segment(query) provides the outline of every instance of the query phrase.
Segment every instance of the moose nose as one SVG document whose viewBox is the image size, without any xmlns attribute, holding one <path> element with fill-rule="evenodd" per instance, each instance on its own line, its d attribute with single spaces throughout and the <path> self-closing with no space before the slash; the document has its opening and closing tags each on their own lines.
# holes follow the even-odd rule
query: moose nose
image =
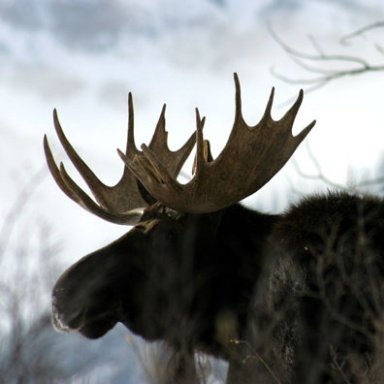
<svg viewBox="0 0 384 384">
<path fill-rule="evenodd" d="M 56 289 L 53 294 L 52 301 L 52 322 L 55 329 L 59 331 L 63 331 L 67 332 L 79 329 L 82 325 L 83 321 L 83 313 L 82 309 L 78 309 L 68 306 L 63 305 L 62 300 L 64 291 L 60 294 L 59 290 Z"/>
</svg>

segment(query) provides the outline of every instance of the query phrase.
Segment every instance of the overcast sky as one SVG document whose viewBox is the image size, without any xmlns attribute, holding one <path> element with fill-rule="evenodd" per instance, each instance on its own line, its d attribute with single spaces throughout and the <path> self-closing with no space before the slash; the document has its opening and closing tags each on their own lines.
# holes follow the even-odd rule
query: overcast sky
<svg viewBox="0 0 384 384">
<path fill-rule="evenodd" d="M 127 122 L 127 93 L 132 90 L 134 97 L 137 144 L 149 141 L 163 103 L 167 102 L 167 127 L 172 148 L 180 146 L 194 129 L 194 108 L 199 107 L 202 114 L 207 116 L 205 135 L 210 140 L 215 157 L 225 143 L 233 123 L 234 107 L 233 71 L 238 73 L 242 83 L 244 114 L 249 124 L 256 124 L 262 113 L 272 86 L 277 87 L 273 115 L 277 119 L 288 107 L 287 102 L 297 95 L 302 85 L 285 83 L 272 74 L 272 70 L 293 79 L 307 78 L 311 76 L 295 64 L 271 35 L 270 28 L 289 46 L 301 52 L 314 53 L 314 45 L 322 52 L 362 57 L 372 64 L 383 63 L 383 28 L 370 31 L 341 44 L 341 39 L 362 27 L 384 20 L 384 6 L 382 0 L 145 0 L 0 0 L 0 230 L 1 240 L 10 224 L 4 220 L 18 201 L 19 223 L 12 235 L 13 244 L 19 244 L 33 238 L 40 224 L 48 225 L 49 232 L 61 245 L 61 253 L 54 255 L 64 268 L 88 253 L 106 244 L 125 232 L 128 228 L 104 222 L 83 210 L 67 198 L 54 183 L 46 168 L 42 147 L 43 134 L 47 133 L 58 160 L 63 160 L 73 176 L 78 180 L 58 144 L 52 124 L 52 109 L 57 108 L 65 132 L 86 161 L 104 181 L 111 184 L 117 181 L 124 167 L 116 152 L 116 147 L 124 148 Z M 383 156 L 384 72 L 352 77 L 345 77 L 313 92 L 307 92 L 294 128 L 296 133 L 315 118 L 318 123 L 293 158 L 308 173 L 315 172 L 308 150 L 313 153 L 326 176 L 338 183 L 349 183 L 355 178 L 377 176 Z M 279 211 L 299 197 L 319 189 L 319 183 L 299 176 L 290 162 L 269 184 L 247 201 L 250 206 L 266 210 Z M 328 62 L 323 69 L 340 68 L 340 63 Z M 26 185 L 28 192 L 17 198 Z M 30 189 L 31 180 L 37 180 Z"/>
<path fill-rule="evenodd" d="M 287 107 L 285 103 L 297 94 L 301 85 L 289 85 L 272 75 L 271 70 L 293 78 L 305 78 L 309 75 L 294 64 L 268 31 L 268 24 L 287 45 L 304 52 L 313 52 L 310 35 L 325 52 L 361 56 L 374 63 L 383 62 L 383 55 L 377 49 L 383 35 L 380 29 L 350 40 L 348 45 L 339 44 L 342 37 L 364 26 L 384 19 L 384 6 L 382 0 L 316 0 L 266 0 L 260 1 L 238 0 L 196 0 L 192 1 L 168 0 L 155 1 L 151 0 L 80 0 L 76 1 L 54 0 L 0 0 L 0 150 L 1 214 L 4 218 L 20 188 L 45 165 L 42 148 L 42 137 L 46 132 L 59 160 L 65 159 L 56 140 L 52 124 L 52 109 L 56 107 L 68 137 L 99 176 L 108 183 L 116 182 L 122 170 L 122 164 L 114 149 L 125 146 L 127 111 L 126 103 L 128 90 L 134 93 L 137 143 L 147 142 L 156 123 L 162 104 L 167 102 L 167 124 L 171 145 L 177 148 L 194 129 L 194 109 L 197 105 L 207 118 L 205 134 L 211 141 L 215 157 L 224 144 L 233 122 L 234 104 L 233 72 L 239 72 L 243 91 L 244 114 L 251 125 L 257 123 L 265 106 L 271 87 L 276 86 L 276 101 L 273 113 L 277 119 Z M 295 156 L 297 162 L 310 173 L 314 169 L 308 155 L 308 147 L 317 158 L 325 174 L 335 181 L 344 183 L 350 173 L 374 175 L 383 152 L 382 132 L 383 128 L 383 74 L 375 74 L 338 80 L 312 93 L 307 93 L 295 126 L 296 133 L 315 118 L 318 124 Z M 64 250 L 60 258 L 67 264 L 124 232 L 126 228 L 106 223 L 84 211 L 63 195 L 47 173 L 29 198 L 29 202 L 22 210 L 23 217 L 31 227 L 40 220 L 48 222 L 63 242 Z M 287 188 L 297 185 L 299 178 L 290 164 L 272 182 L 249 201 L 254 207 L 283 208 L 288 204 Z M 306 194 L 317 184 L 310 180 L 303 180 L 300 189 Z"/>
</svg>

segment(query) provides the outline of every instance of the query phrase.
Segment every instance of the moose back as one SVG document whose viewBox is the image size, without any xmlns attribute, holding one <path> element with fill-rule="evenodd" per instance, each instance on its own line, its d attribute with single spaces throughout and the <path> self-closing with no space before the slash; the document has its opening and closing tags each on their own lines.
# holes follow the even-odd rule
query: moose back
<svg viewBox="0 0 384 384">
<path fill-rule="evenodd" d="M 199 381 L 194 362 L 194 352 L 203 352 L 229 360 L 228 383 L 363 383 L 381 379 L 383 294 L 384 206 L 380 198 L 336 192 L 308 198 L 279 215 L 251 211 L 238 202 L 260 189 L 282 168 L 315 124 L 311 123 L 295 137 L 291 129 L 303 98 L 302 90 L 289 111 L 278 121 L 272 120 L 273 89 L 261 120 L 254 126 L 247 125 L 242 116 L 240 85 L 235 73 L 235 121 L 227 143 L 215 160 L 211 155 L 209 143 L 203 136 L 204 119 L 196 108 L 196 131 L 178 151 L 168 149 L 164 106 L 150 144 L 139 149 L 135 146 L 133 100 L 129 93 L 128 139 L 125 152 L 118 151 L 124 163 L 123 178 L 113 187 L 102 183 L 76 152 L 66 137 L 54 110 L 54 125 L 61 144 L 93 194 L 93 200 L 68 175 L 63 164 L 56 165 L 46 136 L 44 146 L 48 166 L 56 182 L 66 195 L 88 211 L 112 223 L 134 225 L 123 237 L 83 258 L 62 274 L 53 289 L 52 316 L 55 328 L 66 331 L 77 331 L 89 338 L 101 337 L 119 322 L 148 341 L 162 340 L 173 350 L 165 381 L 171 383 L 194 383 Z M 193 178 L 183 185 L 176 178 L 194 146 L 196 148 Z"/>
</svg>

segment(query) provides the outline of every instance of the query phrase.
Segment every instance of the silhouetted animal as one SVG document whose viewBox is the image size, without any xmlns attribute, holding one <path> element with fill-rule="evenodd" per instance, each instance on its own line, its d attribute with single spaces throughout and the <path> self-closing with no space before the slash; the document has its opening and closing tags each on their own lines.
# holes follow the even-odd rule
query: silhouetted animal
<svg viewBox="0 0 384 384">
<path fill-rule="evenodd" d="M 44 145 L 49 168 L 59 187 L 72 199 L 91 212 L 114 223 L 135 225 L 124 237 L 83 258 L 62 274 L 53 290 L 53 323 L 58 330 L 78 331 L 89 338 L 101 337 L 119 322 L 147 340 L 162 340 L 175 350 L 167 382 L 197 382 L 193 361 L 194 351 L 201 351 L 229 360 L 228 383 L 360 383 L 380 377 L 378 360 L 381 356 L 383 327 L 382 316 L 383 290 L 384 206 L 379 198 L 339 193 L 310 197 L 280 215 L 271 215 L 250 210 L 236 203 L 261 188 L 286 162 L 313 126 L 313 122 L 297 136 L 292 136 L 291 129 L 303 97 L 302 91 L 292 107 L 280 121 L 271 119 L 273 90 L 262 120 L 254 127 L 249 127 L 242 118 L 239 80 L 235 74 L 236 96 L 235 123 L 227 144 L 219 156 L 214 160 L 202 132 L 204 121 L 196 110 L 196 152 L 194 176 L 188 184 L 177 183 L 176 177 L 195 144 L 193 135 L 179 151 L 168 150 L 163 109 L 150 145 L 137 150 L 133 135 L 133 102 L 129 94 L 129 127 L 126 153 L 119 152 L 125 163 L 123 178 L 115 187 L 108 187 L 101 183 L 74 150 L 64 135 L 55 111 L 54 121 L 57 134 L 66 152 L 92 191 L 97 203 L 82 191 L 67 174 L 63 165 L 57 168 L 45 136 Z"/>
</svg>

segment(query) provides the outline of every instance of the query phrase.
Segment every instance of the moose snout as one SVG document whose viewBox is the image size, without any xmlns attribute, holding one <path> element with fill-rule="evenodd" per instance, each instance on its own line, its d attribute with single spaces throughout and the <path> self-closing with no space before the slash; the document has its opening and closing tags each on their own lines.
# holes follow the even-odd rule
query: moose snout
<svg viewBox="0 0 384 384">
<path fill-rule="evenodd" d="M 61 300 L 66 296 L 65 292 L 60 292 L 60 290 L 55 290 L 53 295 L 52 304 L 52 322 L 55 329 L 59 331 L 69 332 L 76 331 L 80 333 L 87 338 L 94 339 L 101 337 L 114 327 L 117 322 L 117 318 L 114 311 L 98 311 L 92 308 L 82 306 L 70 305 L 77 301 L 75 299 L 74 302 L 68 304 L 68 300 Z"/>
<path fill-rule="evenodd" d="M 78 330 L 82 325 L 83 312 L 82 308 L 76 308 L 73 306 L 64 305 L 66 301 L 63 296 L 67 296 L 63 288 L 58 288 L 53 291 L 52 300 L 52 322 L 56 330 L 61 331 L 68 332 Z"/>
</svg>

